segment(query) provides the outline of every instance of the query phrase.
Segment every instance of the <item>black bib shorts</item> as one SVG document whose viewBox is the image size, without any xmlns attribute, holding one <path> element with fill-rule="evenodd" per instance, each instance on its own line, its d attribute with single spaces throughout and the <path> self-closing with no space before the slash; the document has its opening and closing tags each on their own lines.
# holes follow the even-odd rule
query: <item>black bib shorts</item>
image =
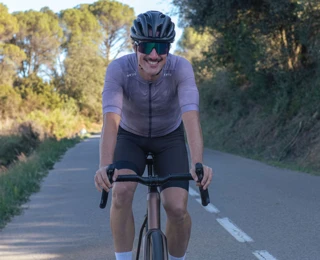
<svg viewBox="0 0 320 260">
<path fill-rule="evenodd" d="M 146 159 L 149 152 L 151 152 L 154 156 L 154 173 L 160 177 L 164 177 L 170 174 L 176 174 L 189 173 L 189 164 L 183 125 L 181 122 L 181 125 L 174 131 L 164 136 L 158 137 L 152 137 L 152 138 L 140 136 L 127 131 L 120 127 L 119 127 L 116 146 L 114 154 L 114 163 L 117 169 L 131 169 L 141 176 L 144 174 L 146 167 Z M 189 181 L 171 181 L 161 186 L 160 191 L 169 187 L 180 187 L 188 191 L 189 187 Z"/>
</svg>

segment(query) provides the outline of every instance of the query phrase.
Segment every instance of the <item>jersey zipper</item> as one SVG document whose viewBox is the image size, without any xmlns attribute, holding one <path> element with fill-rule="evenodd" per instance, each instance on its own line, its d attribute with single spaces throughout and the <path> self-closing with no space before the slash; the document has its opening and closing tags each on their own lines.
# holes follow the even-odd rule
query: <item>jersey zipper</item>
<svg viewBox="0 0 320 260">
<path fill-rule="evenodd" d="M 152 113 L 151 98 L 151 91 L 152 83 L 149 83 L 149 131 L 148 135 L 150 139 L 151 138 L 151 134 L 152 130 L 151 131 L 152 125 Z"/>
</svg>

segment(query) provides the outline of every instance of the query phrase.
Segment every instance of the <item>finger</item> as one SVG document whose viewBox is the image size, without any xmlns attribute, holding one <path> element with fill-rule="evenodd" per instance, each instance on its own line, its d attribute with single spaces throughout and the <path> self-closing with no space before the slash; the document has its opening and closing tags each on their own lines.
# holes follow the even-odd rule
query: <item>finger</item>
<svg viewBox="0 0 320 260">
<path fill-rule="evenodd" d="M 102 190 L 99 185 L 95 182 L 94 181 L 96 189 L 100 192 L 102 192 Z"/>
<path fill-rule="evenodd" d="M 113 181 L 115 182 L 119 174 L 119 171 L 116 169 L 115 169 L 113 177 Z"/>
<path fill-rule="evenodd" d="M 201 183 L 203 187 L 207 182 L 208 180 L 208 175 L 209 175 L 208 171 L 208 167 L 204 166 L 203 169 L 204 174 L 202 175 L 204 175 L 202 180 Z"/>
<path fill-rule="evenodd" d="M 101 189 L 102 188 L 107 192 L 111 191 L 110 190 L 110 189 L 106 184 L 101 176 L 102 175 L 97 175 L 97 180 L 96 180 L 98 187 L 99 185 Z"/>
<path fill-rule="evenodd" d="M 98 184 L 98 180 L 97 182 L 98 178 L 97 177 L 98 171 L 97 171 L 94 177 L 94 183 L 96 188 L 100 193 L 102 190 Z"/>
<path fill-rule="evenodd" d="M 213 174 L 212 175 L 212 170 L 213 169 L 209 168 L 208 177 L 208 179 L 205 185 L 204 184 L 204 189 L 207 189 L 210 184 L 211 183 Z"/>
<path fill-rule="evenodd" d="M 99 171 L 99 175 L 97 176 L 101 176 L 101 178 L 103 182 L 109 189 L 113 187 L 112 186 L 109 180 L 108 176 L 106 172 L 106 168 L 105 170 Z"/>
<path fill-rule="evenodd" d="M 194 168 L 191 168 L 190 171 L 190 173 L 195 182 L 199 181 L 198 180 L 198 178 Z"/>
</svg>

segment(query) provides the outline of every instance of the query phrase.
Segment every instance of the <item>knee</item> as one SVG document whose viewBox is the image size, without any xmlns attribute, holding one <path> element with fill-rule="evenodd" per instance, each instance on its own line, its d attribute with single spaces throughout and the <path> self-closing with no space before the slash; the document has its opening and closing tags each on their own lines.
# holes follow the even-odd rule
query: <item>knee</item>
<svg viewBox="0 0 320 260">
<path fill-rule="evenodd" d="M 189 216 L 187 209 L 184 203 L 178 203 L 176 200 L 175 202 L 171 202 L 164 205 L 164 208 L 166 212 L 168 219 L 177 223 L 182 222 Z"/>
<path fill-rule="evenodd" d="M 134 193 L 134 187 L 128 183 L 116 183 L 113 188 L 112 191 L 112 206 L 118 209 L 129 208 L 130 206 L 130 209 L 132 204 Z"/>
</svg>

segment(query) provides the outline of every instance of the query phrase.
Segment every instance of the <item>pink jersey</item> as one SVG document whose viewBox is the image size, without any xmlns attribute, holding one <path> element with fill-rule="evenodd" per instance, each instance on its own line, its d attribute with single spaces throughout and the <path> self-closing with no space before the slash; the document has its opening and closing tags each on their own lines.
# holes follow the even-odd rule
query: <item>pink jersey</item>
<svg viewBox="0 0 320 260">
<path fill-rule="evenodd" d="M 132 54 L 126 55 L 111 62 L 107 69 L 102 97 L 103 113 L 113 112 L 119 114 L 121 118 L 120 126 L 125 130 L 140 136 L 151 137 L 156 137 L 165 135 L 177 129 L 181 122 L 181 115 L 188 111 L 194 110 L 199 111 L 199 93 L 195 82 L 194 73 L 191 64 L 185 58 L 170 54 L 168 55 L 166 63 L 161 72 L 161 76 L 155 82 L 150 82 L 143 79 L 138 72 L 138 64 L 136 54 Z"/>
</svg>

